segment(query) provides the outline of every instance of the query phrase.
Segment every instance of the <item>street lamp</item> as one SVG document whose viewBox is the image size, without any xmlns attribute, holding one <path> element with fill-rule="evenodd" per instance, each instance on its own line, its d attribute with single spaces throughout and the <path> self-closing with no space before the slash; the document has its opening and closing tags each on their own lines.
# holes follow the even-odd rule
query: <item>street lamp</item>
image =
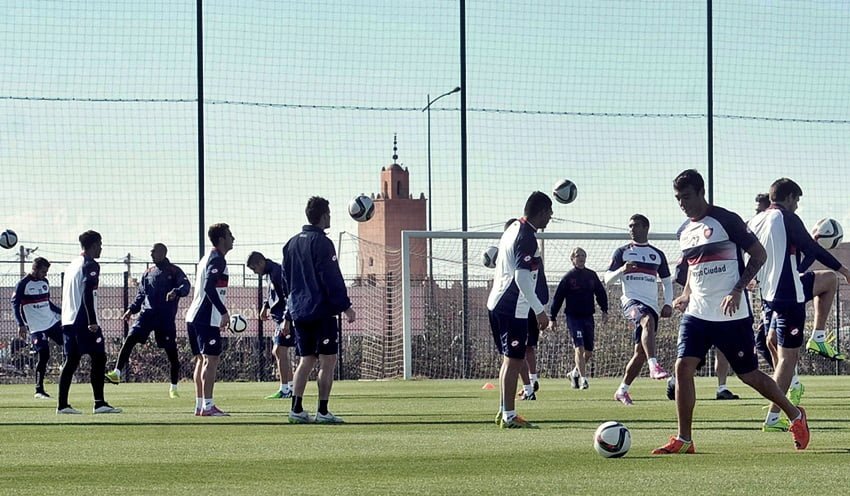
<svg viewBox="0 0 850 496">
<path fill-rule="evenodd" d="M 428 161 L 427 165 L 428 187 L 428 230 L 432 232 L 432 186 L 431 163 L 431 126 L 430 111 L 432 104 L 444 97 L 462 91 L 459 86 L 433 99 L 430 98 L 430 94 L 427 95 L 427 105 L 421 110 L 427 113 L 427 153 Z M 433 239 L 429 236 L 428 240 L 429 250 L 428 248 L 429 263 L 429 286 L 433 286 L 433 254 L 432 243 Z"/>
</svg>

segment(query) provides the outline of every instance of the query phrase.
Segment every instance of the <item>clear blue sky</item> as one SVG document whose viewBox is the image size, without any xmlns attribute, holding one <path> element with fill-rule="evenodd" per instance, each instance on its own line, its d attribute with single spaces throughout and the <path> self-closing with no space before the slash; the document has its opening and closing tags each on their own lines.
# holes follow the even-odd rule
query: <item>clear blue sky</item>
<svg viewBox="0 0 850 496">
<path fill-rule="evenodd" d="M 669 182 L 682 168 L 706 169 L 706 32 L 704 3 L 673 1 L 617 1 L 467 2 L 467 82 L 470 227 L 495 230 L 506 218 L 519 215 L 526 196 L 536 188 L 547 192 L 558 179 L 568 177 L 580 186 L 577 202 L 556 208 L 552 231 L 608 231 L 624 228 L 632 212 L 648 214 L 656 231 L 674 231 L 682 217 L 673 200 Z M 336 242 L 339 231 L 356 232 L 356 224 L 344 214 L 345 203 L 357 194 L 377 192 L 380 167 L 391 164 L 393 134 L 398 133 L 400 162 L 410 170 L 413 194 L 427 191 L 426 95 L 436 96 L 460 84 L 458 9 L 455 1 L 400 2 L 366 0 L 341 2 L 205 1 L 206 222 L 228 221 L 238 241 L 230 260 L 241 263 L 253 248 L 279 259 L 280 245 L 301 227 L 306 198 L 314 193 L 331 199 L 334 216 L 330 235 Z M 24 244 L 55 260 L 71 256 L 78 232 L 93 227 L 105 235 L 104 260 L 118 260 L 128 252 L 145 260 L 150 244 L 158 240 L 172 246 L 172 259 L 197 259 L 197 178 L 195 2 L 156 0 L 140 3 L 95 0 L 87 2 L 6 1 L 0 21 L 0 158 L 7 199 L 0 223 L 17 231 Z M 850 73 L 850 12 L 842 1 L 731 2 L 714 2 L 714 46 L 716 202 L 749 216 L 754 195 L 782 175 L 799 180 L 805 192 L 800 213 L 808 226 L 828 215 L 850 227 L 847 168 L 850 157 L 850 102 L 846 97 Z M 434 229 L 460 228 L 460 95 L 442 99 L 431 111 Z M 353 259 L 353 247 L 343 245 L 343 262 Z"/>
</svg>

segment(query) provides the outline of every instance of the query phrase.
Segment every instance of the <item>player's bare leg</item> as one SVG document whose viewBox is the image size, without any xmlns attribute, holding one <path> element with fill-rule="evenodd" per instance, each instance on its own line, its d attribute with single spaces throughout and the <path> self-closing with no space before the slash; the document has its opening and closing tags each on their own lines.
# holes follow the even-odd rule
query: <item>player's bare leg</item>
<svg viewBox="0 0 850 496">
<path fill-rule="evenodd" d="M 720 350 L 715 349 L 715 372 L 718 382 L 718 386 L 716 394 L 716 399 L 721 400 L 734 400 L 739 399 L 739 396 L 731 392 L 726 386 L 730 365 L 727 359 Z"/>
<path fill-rule="evenodd" d="M 623 381 L 615 393 L 614 399 L 619 401 L 627 405 L 632 405 L 632 400 L 629 393 L 630 386 L 638 376 L 647 360 L 642 343 L 635 344 L 633 357 L 631 358 L 626 367 Z"/>
<path fill-rule="evenodd" d="M 835 360 L 845 360 L 845 355 L 834 349 L 826 332 L 826 323 L 837 292 L 839 282 L 836 274 L 831 271 L 815 271 L 813 287 L 814 325 L 812 335 L 807 344 L 806 348 L 809 353 L 816 354 Z"/>
</svg>

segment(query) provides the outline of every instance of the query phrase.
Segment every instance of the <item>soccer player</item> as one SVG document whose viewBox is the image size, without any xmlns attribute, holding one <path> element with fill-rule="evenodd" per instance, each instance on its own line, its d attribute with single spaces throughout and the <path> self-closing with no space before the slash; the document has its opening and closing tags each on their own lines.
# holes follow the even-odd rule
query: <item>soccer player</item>
<svg viewBox="0 0 850 496">
<path fill-rule="evenodd" d="M 192 302 L 187 310 L 186 319 L 190 346 L 195 360 L 194 378 L 196 395 L 195 416 L 230 416 L 219 408 L 214 403 L 213 394 L 217 370 L 222 349 L 221 333 L 229 327 L 229 315 L 226 305 L 226 292 L 229 278 L 225 255 L 232 250 L 235 239 L 228 225 L 224 223 L 210 225 L 207 236 L 214 247 L 198 262 Z"/>
<path fill-rule="evenodd" d="M 275 324 L 274 344 L 272 352 L 275 357 L 279 372 L 280 386 L 278 391 L 266 397 L 266 399 L 280 399 L 292 397 L 292 387 L 293 373 L 288 350 L 295 345 L 294 336 L 291 330 L 291 323 L 284 323 L 284 315 L 286 307 L 286 293 L 280 265 L 268 259 L 261 253 L 255 251 L 250 253 L 246 265 L 256 274 L 264 277 L 269 288 L 267 297 L 264 301 L 258 317 L 262 320 L 267 320 L 271 317 Z"/>
<path fill-rule="evenodd" d="M 97 232 L 89 229 L 78 237 L 83 252 L 69 264 L 65 271 L 61 312 L 61 319 L 63 330 L 65 360 L 60 373 L 59 392 L 57 414 L 82 414 L 68 403 L 69 391 L 74 374 L 79 366 L 82 355 L 87 354 L 91 357 L 90 381 L 94 399 L 93 414 L 121 413 L 122 409 L 113 407 L 104 400 L 104 377 L 106 365 L 105 345 L 102 330 L 97 319 L 97 292 L 99 281 L 100 266 L 95 259 L 100 257 L 102 249 L 102 236 Z"/>
<path fill-rule="evenodd" d="M 323 198 L 315 196 L 308 200 L 305 212 L 309 224 L 304 226 L 301 232 L 290 239 L 283 248 L 282 270 L 284 285 L 289 292 L 287 299 L 287 315 L 284 320 L 284 334 L 289 331 L 288 320 L 292 321 L 294 328 L 296 355 L 301 358 L 294 374 L 292 404 L 288 417 L 290 423 L 300 424 L 313 422 L 331 424 L 343 423 L 342 419 L 329 411 L 328 406 L 339 347 L 339 328 L 337 317 L 342 312 L 350 323 L 355 321 L 356 313 L 351 305 L 332 242 L 324 232 L 331 226 L 329 202 Z M 304 393 L 310 374 L 317 364 L 319 368 L 317 379 L 319 402 L 315 418 L 311 417 L 302 404 Z"/>
<path fill-rule="evenodd" d="M 555 292 L 550 313 L 550 329 L 556 328 L 557 316 L 563 303 L 566 323 L 574 344 L 575 368 L 567 374 L 574 389 L 587 389 L 589 385 L 587 378 L 587 369 L 594 349 L 595 331 L 594 313 L 597 303 L 602 312 L 602 321 L 607 322 L 608 302 L 607 293 L 596 272 L 586 268 L 587 253 L 581 247 L 573 248 L 570 258 L 574 267 L 562 277 Z"/>
<path fill-rule="evenodd" d="M 744 290 L 767 259 L 764 248 L 737 214 L 708 203 L 705 198 L 704 180 L 696 170 L 688 169 L 679 174 L 673 182 L 676 200 L 690 222 L 682 231 L 679 238 L 682 256 L 689 269 L 683 292 L 673 303 L 684 314 L 680 324 L 675 374 L 678 433 L 666 444 L 653 450 L 652 455 L 695 453 L 692 435 L 692 421 L 695 402 L 694 375 L 699 363 L 704 360 L 708 349 L 713 345 L 726 356 L 738 377 L 764 397 L 778 405 L 793 421 L 790 428 L 796 449 L 805 449 L 809 442 L 809 430 L 805 411 L 791 404 L 774 380 L 759 370 L 754 350 L 751 307 Z M 746 267 L 742 250 L 749 255 Z"/>
<path fill-rule="evenodd" d="M 153 330 L 157 346 L 165 351 L 170 364 L 170 384 L 169 394 L 170 398 L 179 398 L 177 389 L 180 367 L 177 350 L 175 320 L 178 308 L 179 298 L 187 296 L 190 290 L 190 283 L 183 270 L 171 263 L 167 256 L 167 247 L 161 243 L 155 243 L 150 251 L 154 266 L 148 268 L 141 279 L 136 297 L 121 317 L 125 322 L 129 322 L 132 315 L 141 312 L 137 320 L 130 330 L 121 348 L 114 370 L 107 372 L 105 377 L 108 382 L 115 384 L 120 383 L 122 372 L 126 366 L 133 348 L 137 344 L 145 344 Z"/>
<path fill-rule="evenodd" d="M 798 269 L 802 253 L 813 257 L 828 267 L 841 273 L 850 283 L 850 271 L 815 241 L 807 231 L 802 221 L 795 213 L 803 193 L 799 185 L 791 179 L 781 177 L 770 186 L 771 207 L 750 220 L 749 227 L 766 249 L 767 259 L 758 276 L 766 318 L 765 323 L 769 331 L 768 342 L 772 353 L 775 366 L 773 378 L 783 393 L 788 390 L 798 362 L 799 350 L 803 345 L 805 320 L 805 297 Z M 766 431 L 787 431 L 791 422 L 780 418 L 780 409 L 776 404 L 772 404 L 762 429 Z M 770 346 L 774 338 L 777 346 Z"/>
<path fill-rule="evenodd" d="M 497 419 L 501 428 L 533 428 L 537 427 L 515 413 L 515 396 L 517 384 L 517 377 L 526 359 L 529 310 L 533 311 L 538 329 L 546 328 L 550 322 L 537 293 L 537 280 L 539 276 L 541 257 L 535 233 L 539 229 L 545 228 L 552 217 L 552 201 L 546 194 L 536 191 L 530 195 L 525 204 L 524 217 L 513 223 L 503 234 L 499 243 L 499 255 L 496 262 L 493 286 L 489 295 L 487 305 L 490 323 L 494 336 L 498 335 L 503 360 L 500 372 L 500 413 Z"/>
<path fill-rule="evenodd" d="M 44 390 L 44 378 L 50 355 L 50 339 L 61 346 L 63 342 L 61 319 L 61 309 L 50 301 L 49 286 L 46 276 L 51 264 L 46 258 L 38 257 L 33 261 L 30 273 L 18 282 L 11 300 L 21 339 L 29 339 L 33 351 L 39 355 L 36 367 L 36 381 L 34 398 L 39 399 L 49 399 L 50 395 Z"/>
<path fill-rule="evenodd" d="M 664 303 L 659 316 L 667 319 L 672 315 L 673 288 L 671 275 L 665 254 L 660 250 L 648 243 L 649 219 L 640 214 L 634 214 L 629 221 L 629 233 L 633 241 L 615 250 L 609 267 L 604 276 L 605 285 L 622 278 L 622 292 L 621 300 L 623 314 L 633 327 L 634 354 L 626 366 L 623 381 L 615 393 L 614 399 L 628 406 L 634 404 L 629 392 L 631 384 L 639 374 L 644 364 L 648 363 L 650 378 L 660 380 L 666 379 L 669 375 L 656 359 L 656 334 L 659 315 L 658 308 L 658 277 L 663 285 Z"/>
</svg>

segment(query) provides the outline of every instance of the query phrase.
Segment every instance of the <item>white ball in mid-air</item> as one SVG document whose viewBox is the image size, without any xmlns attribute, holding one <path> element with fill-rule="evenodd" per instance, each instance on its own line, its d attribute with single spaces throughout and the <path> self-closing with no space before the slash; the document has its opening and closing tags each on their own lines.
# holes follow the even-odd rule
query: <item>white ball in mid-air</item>
<svg viewBox="0 0 850 496">
<path fill-rule="evenodd" d="M 829 218 L 819 220 L 812 230 L 812 236 L 822 247 L 828 250 L 834 249 L 841 243 L 843 236 L 843 230 L 841 226 L 836 220 Z"/>
<path fill-rule="evenodd" d="M 485 267 L 490 268 L 495 268 L 496 264 L 496 260 L 498 255 L 498 246 L 490 246 L 482 252 L 482 263 Z"/>
<path fill-rule="evenodd" d="M 375 209 L 373 200 L 369 197 L 365 195 L 359 195 L 350 202 L 348 208 L 349 214 L 351 218 L 358 222 L 366 222 L 373 217 Z"/>
<path fill-rule="evenodd" d="M 11 249 L 17 244 L 18 240 L 17 234 L 11 229 L 7 229 L 0 234 L 0 247 L 7 249 Z"/>
<path fill-rule="evenodd" d="M 568 204 L 574 201 L 577 196 L 577 188 L 574 182 L 567 179 L 563 179 L 555 184 L 553 191 L 553 195 L 558 202 L 564 204 Z"/>
<path fill-rule="evenodd" d="M 230 328 L 232 332 L 239 333 L 243 332 L 247 329 L 248 325 L 247 319 L 242 315 L 237 313 L 230 316 Z"/>
<path fill-rule="evenodd" d="M 609 458 L 616 458 L 624 456 L 630 448 L 631 444 L 631 440 L 630 431 L 621 423 L 614 421 L 609 421 L 600 425 L 595 432 L 594 437 L 593 445 L 595 449 L 602 457 Z"/>
</svg>

